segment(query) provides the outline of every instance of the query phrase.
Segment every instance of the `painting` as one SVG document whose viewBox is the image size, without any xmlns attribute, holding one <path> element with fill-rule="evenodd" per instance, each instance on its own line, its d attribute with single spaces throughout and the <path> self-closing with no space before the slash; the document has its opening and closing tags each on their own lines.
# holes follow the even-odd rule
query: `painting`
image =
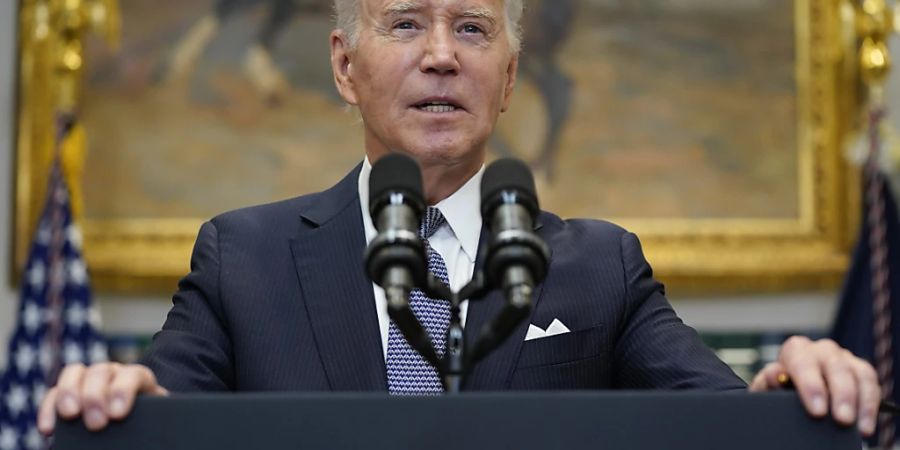
<svg viewBox="0 0 900 450">
<path fill-rule="evenodd" d="M 489 145 L 490 158 L 512 156 L 528 161 L 536 174 L 542 206 L 563 216 L 609 219 L 637 232 L 661 278 L 686 288 L 833 284 L 846 264 L 846 246 L 854 220 L 850 172 L 841 161 L 839 136 L 829 136 L 842 110 L 834 82 L 839 69 L 824 66 L 814 41 L 835 35 L 836 2 L 765 0 L 683 0 L 527 0 L 519 80 L 510 111 L 503 114 Z M 332 25 L 331 0 L 122 0 L 121 5 L 121 46 L 114 51 L 97 39 L 87 39 L 79 116 L 88 134 L 83 180 L 86 252 L 93 271 L 111 288 L 139 289 L 153 285 L 171 286 L 187 269 L 190 244 L 201 222 L 223 211 L 326 189 L 363 159 L 362 126 L 357 113 L 342 103 L 334 88 L 328 57 L 328 38 Z M 40 189 L 39 163 L 18 170 L 28 173 L 30 199 L 20 199 L 18 213 L 32 218 Z M 21 128 L 37 108 L 20 104 L 20 133 L 35 132 Z M 15 241 L 22 246 L 32 224 L 20 219 Z M 19 140 L 20 161 L 41 150 Z"/>
</svg>

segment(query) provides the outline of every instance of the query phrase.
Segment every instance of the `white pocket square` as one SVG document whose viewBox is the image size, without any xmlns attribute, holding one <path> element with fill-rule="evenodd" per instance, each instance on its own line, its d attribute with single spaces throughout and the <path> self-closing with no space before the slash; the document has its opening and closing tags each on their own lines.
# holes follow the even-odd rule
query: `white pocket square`
<svg viewBox="0 0 900 450">
<path fill-rule="evenodd" d="M 525 338 L 525 341 L 553 336 L 570 332 L 570 331 L 562 322 L 555 318 L 545 331 L 537 326 L 530 324 Z"/>
</svg>

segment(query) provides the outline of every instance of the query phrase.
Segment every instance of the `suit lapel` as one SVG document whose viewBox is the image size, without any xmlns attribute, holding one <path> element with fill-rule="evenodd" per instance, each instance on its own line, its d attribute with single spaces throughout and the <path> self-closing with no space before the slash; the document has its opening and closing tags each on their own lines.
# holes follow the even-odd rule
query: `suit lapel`
<svg viewBox="0 0 900 450">
<path fill-rule="evenodd" d="M 386 390 L 387 386 L 380 334 L 372 286 L 364 271 L 362 256 L 366 245 L 357 188 L 359 166 L 335 187 L 316 196 L 311 205 L 302 212 L 306 228 L 290 244 L 306 307 L 309 315 L 316 344 L 332 390 Z"/>
<path fill-rule="evenodd" d="M 527 318 L 520 323 L 509 337 L 487 357 L 477 364 L 468 376 L 465 388 L 471 390 L 504 390 L 508 389 L 528 327 L 542 297 L 544 284 L 542 283 L 535 287 L 531 312 Z M 471 347 L 478 338 L 483 328 L 494 320 L 506 303 L 504 296 L 499 289 L 493 289 L 485 298 L 469 302 L 465 328 L 465 337 L 467 346 Z M 480 238 L 480 247 L 476 263 L 476 272 L 483 269 L 486 246 L 490 236 L 487 229 L 483 228 Z M 534 230 L 538 232 L 543 228 L 539 218 Z"/>
</svg>

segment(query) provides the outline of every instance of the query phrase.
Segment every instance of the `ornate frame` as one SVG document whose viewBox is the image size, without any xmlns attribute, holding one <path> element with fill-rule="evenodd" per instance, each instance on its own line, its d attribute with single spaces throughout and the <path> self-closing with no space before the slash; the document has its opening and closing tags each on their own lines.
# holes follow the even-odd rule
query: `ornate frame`
<svg viewBox="0 0 900 450">
<path fill-rule="evenodd" d="M 611 218 L 639 234 L 659 278 L 677 289 L 696 291 L 722 290 L 735 291 L 769 289 L 832 287 L 839 282 L 848 264 L 848 253 L 855 231 L 859 207 L 856 171 L 846 162 L 841 148 L 852 132 L 859 107 L 859 78 L 856 68 L 857 35 L 852 23 L 858 7 L 846 0 L 795 0 L 798 156 L 799 160 L 799 217 L 788 220 L 748 219 L 708 220 L 634 220 L 627 218 Z M 44 195 L 42 174 L 46 173 L 52 148 L 53 111 L 58 107 L 56 97 L 61 89 L 54 75 L 54 53 L 64 37 L 55 37 L 55 0 L 20 0 L 20 55 L 14 268 L 20 270 L 27 253 L 30 236 Z M 85 252 L 95 284 L 102 289 L 135 292 L 171 292 L 177 279 L 188 271 L 188 256 L 202 219 L 99 220 L 83 217 Z M 80 0 L 84 4 L 114 4 L 109 0 Z"/>
</svg>

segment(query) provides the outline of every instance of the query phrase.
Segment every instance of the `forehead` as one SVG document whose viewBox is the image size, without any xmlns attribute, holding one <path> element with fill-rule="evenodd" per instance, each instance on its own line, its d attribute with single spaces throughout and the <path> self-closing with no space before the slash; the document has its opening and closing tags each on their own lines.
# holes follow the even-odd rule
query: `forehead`
<svg viewBox="0 0 900 450">
<path fill-rule="evenodd" d="M 365 10 L 370 13 L 377 14 L 384 14 L 394 12 L 411 11 L 446 10 L 452 13 L 460 13 L 475 10 L 487 10 L 495 13 L 496 16 L 501 17 L 502 13 L 504 0 L 361 0 Z"/>
</svg>

